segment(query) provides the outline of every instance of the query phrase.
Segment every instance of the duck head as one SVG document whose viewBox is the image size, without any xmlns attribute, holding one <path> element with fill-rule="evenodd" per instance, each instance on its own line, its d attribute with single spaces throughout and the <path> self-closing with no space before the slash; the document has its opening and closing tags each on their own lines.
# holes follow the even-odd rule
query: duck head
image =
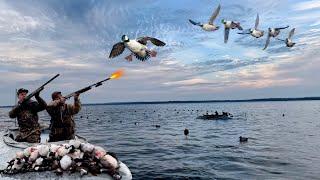
<svg viewBox="0 0 320 180">
<path fill-rule="evenodd" d="M 123 35 L 122 37 L 122 41 L 125 42 L 129 42 L 129 39 L 127 35 Z"/>
<path fill-rule="evenodd" d="M 221 21 L 222 24 L 226 24 L 226 22 L 223 18 Z"/>
</svg>

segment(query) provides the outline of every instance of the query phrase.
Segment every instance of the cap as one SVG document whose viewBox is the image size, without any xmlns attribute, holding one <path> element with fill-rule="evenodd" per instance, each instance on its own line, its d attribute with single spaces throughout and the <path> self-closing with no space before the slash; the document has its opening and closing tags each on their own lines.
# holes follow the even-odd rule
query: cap
<svg viewBox="0 0 320 180">
<path fill-rule="evenodd" d="M 60 94 L 61 96 L 61 92 L 57 91 L 56 91 L 52 93 L 52 100 L 56 99 Z"/>
<path fill-rule="evenodd" d="M 28 93 L 28 90 L 23 88 L 21 88 L 17 91 L 17 95 L 19 95 L 20 93 L 24 93 L 22 92 Z"/>
</svg>

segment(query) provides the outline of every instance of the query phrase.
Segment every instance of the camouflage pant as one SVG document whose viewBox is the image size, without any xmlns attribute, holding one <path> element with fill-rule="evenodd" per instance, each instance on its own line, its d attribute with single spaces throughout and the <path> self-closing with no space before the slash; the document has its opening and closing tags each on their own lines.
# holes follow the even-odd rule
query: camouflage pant
<svg viewBox="0 0 320 180">
<path fill-rule="evenodd" d="M 39 128 L 35 128 L 37 129 L 32 129 L 25 131 L 20 131 L 17 135 L 15 139 L 18 142 L 24 142 L 35 143 L 39 143 L 41 139 L 40 136 L 41 133 Z"/>
<path fill-rule="evenodd" d="M 67 140 L 74 139 L 75 137 L 75 132 L 73 127 L 66 127 L 60 128 L 52 127 L 49 135 L 49 142 L 53 142 Z"/>
</svg>

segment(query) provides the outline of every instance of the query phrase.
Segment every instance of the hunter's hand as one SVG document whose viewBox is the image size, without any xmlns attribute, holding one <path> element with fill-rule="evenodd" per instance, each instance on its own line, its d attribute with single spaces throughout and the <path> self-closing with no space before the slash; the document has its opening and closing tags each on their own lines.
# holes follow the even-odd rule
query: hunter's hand
<svg viewBox="0 0 320 180">
<path fill-rule="evenodd" d="M 24 106 L 20 103 L 18 103 L 15 107 L 16 110 L 18 110 L 22 109 L 22 106 Z"/>
<path fill-rule="evenodd" d="M 35 95 L 36 99 L 38 97 L 40 97 L 40 92 L 45 88 L 44 87 L 40 88 L 40 89 Z"/>
<path fill-rule="evenodd" d="M 38 91 L 35 95 L 36 98 L 40 97 L 40 91 Z"/>
<path fill-rule="evenodd" d="M 74 99 L 77 100 L 79 99 L 79 95 L 81 94 L 77 93 L 74 95 Z"/>
</svg>

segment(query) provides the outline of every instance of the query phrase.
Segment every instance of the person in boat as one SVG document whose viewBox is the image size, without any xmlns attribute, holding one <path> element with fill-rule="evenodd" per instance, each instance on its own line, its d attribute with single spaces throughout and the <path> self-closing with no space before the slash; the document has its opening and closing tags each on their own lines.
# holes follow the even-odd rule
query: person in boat
<svg viewBox="0 0 320 180">
<path fill-rule="evenodd" d="M 219 115 L 217 111 L 215 111 L 215 115 L 218 116 Z"/>
<path fill-rule="evenodd" d="M 41 139 L 40 138 L 41 131 L 40 130 L 40 126 L 38 120 L 38 112 L 45 110 L 47 105 L 45 101 L 40 97 L 40 92 L 34 95 L 37 101 L 38 102 L 30 100 L 23 102 L 26 97 L 28 93 L 28 90 L 22 88 L 17 91 L 18 103 L 9 113 L 9 117 L 12 118 L 17 118 L 18 123 L 19 127 L 19 131 L 15 139 L 16 141 L 20 142 L 39 143 Z"/>
<path fill-rule="evenodd" d="M 67 104 L 65 103 L 66 99 L 62 96 L 61 92 L 56 91 L 52 93 L 52 102 L 49 103 L 47 107 L 47 111 L 51 118 L 50 123 L 51 121 L 50 127 L 49 142 L 53 142 L 58 141 L 74 139 L 75 137 L 75 128 L 74 115 L 78 113 L 81 109 L 81 103 L 79 98 L 79 94 L 74 95 L 74 104 Z"/>
</svg>

